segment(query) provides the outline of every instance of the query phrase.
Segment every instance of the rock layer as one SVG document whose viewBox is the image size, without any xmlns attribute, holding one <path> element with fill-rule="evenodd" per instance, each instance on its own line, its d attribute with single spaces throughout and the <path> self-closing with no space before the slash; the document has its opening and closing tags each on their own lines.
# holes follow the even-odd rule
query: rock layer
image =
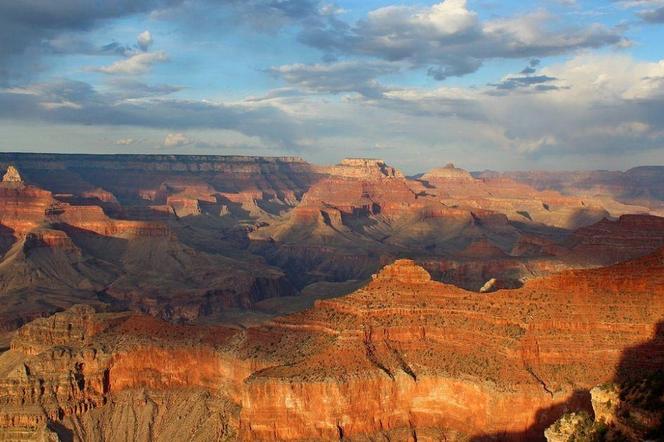
<svg viewBox="0 0 664 442">
<path fill-rule="evenodd" d="M 664 316 L 664 249 L 648 257 L 603 269 L 570 271 L 529 282 L 520 289 L 477 294 L 433 281 L 425 270 L 409 260 L 399 260 L 379 272 L 368 285 L 345 297 L 317 301 L 312 309 L 276 319 L 262 326 L 244 328 L 176 326 L 148 317 L 123 313 L 94 314 L 87 308 L 78 308 L 24 326 L 14 340 L 10 351 L 0 355 L 0 385 L 4 427 L 37 428 L 47 422 L 58 422 L 83 441 L 100 438 L 106 427 L 136 410 L 135 419 L 117 430 L 137 437 L 138 422 L 149 422 L 164 435 L 173 416 L 159 404 L 172 403 L 177 411 L 207 390 L 209 397 L 195 420 L 235 433 L 240 440 L 320 440 L 369 437 L 380 433 L 422 438 L 434 430 L 446 435 L 489 437 L 500 433 L 502 440 L 534 440 L 542 437 L 544 428 L 561 415 L 565 407 L 583 406 L 585 398 L 574 393 L 612 379 L 624 349 L 651 338 L 655 324 Z M 664 353 L 653 347 L 645 360 L 652 364 L 664 364 Z"/>
</svg>

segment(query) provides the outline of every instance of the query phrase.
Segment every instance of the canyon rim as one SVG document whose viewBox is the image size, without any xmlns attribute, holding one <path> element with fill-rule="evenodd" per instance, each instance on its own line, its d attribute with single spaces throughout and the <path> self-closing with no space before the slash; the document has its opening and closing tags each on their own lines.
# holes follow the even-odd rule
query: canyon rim
<svg viewBox="0 0 664 442">
<path fill-rule="evenodd" d="M 664 2 L 660 0 L 417 0 L 0 0 L 0 442 L 342 441 L 355 442 L 664 442 L 664 51 Z"/>
</svg>

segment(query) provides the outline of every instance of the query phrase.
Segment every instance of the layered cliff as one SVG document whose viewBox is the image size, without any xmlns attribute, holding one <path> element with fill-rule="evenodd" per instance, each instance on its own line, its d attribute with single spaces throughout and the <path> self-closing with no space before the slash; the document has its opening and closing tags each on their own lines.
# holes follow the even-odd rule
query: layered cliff
<svg viewBox="0 0 664 442">
<path fill-rule="evenodd" d="M 566 268 L 604 265 L 651 252 L 659 243 L 661 225 L 637 218 L 601 221 L 610 214 L 646 210 L 586 196 L 564 195 L 551 190 L 541 191 L 506 177 L 477 178 L 453 165 L 435 169 L 417 179 L 410 179 L 382 160 L 350 158 L 333 167 L 317 167 L 295 158 L 144 155 L 61 155 L 0 153 L 0 165 L 7 167 L 6 180 L 0 186 L 0 286 L 4 305 L 0 309 L 0 327 L 8 331 L 28 320 L 82 302 L 111 304 L 116 308 L 131 308 L 180 322 L 215 318 L 228 309 L 250 309 L 267 298 L 294 294 L 320 282 L 341 283 L 369 278 L 379 267 L 399 257 L 409 257 L 424 265 L 434 278 L 477 291 L 492 279 L 494 288 L 520 287 L 524 280 Z"/>
<path fill-rule="evenodd" d="M 381 265 L 397 256 L 409 256 L 428 259 L 433 256 L 446 259 L 461 257 L 463 251 L 474 242 L 491 241 L 497 249 L 509 250 L 519 237 L 519 231 L 500 213 L 475 207 L 460 207 L 442 203 L 422 182 L 408 179 L 379 160 L 348 159 L 329 170 L 329 176 L 312 185 L 295 208 L 285 215 L 272 220 L 248 235 L 252 241 L 251 250 L 266 257 L 269 262 L 284 269 L 297 285 L 303 286 L 317 281 L 321 276 L 328 280 L 365 279 Z M 483 282 L 457 279 L 464 286 L 480 286 Z M 479 254 L 475 259 L 486 259 L 492 257 Z"/>
<path fill-rule="evenodd" d="M 629 348 L 651 338 L 664 310 L 664 249 L 646 258 L 602 269 L 570 271 L 531 281 L 521 288 L 480 295 L 434 281 L 426 271 L 409 260 L 399 260 L 385 267 L 364 287 L 344 297 L 317 301 L 312 309 L 276 319 L 262 326 L 245 328 L 177 326 L 144 316 L 127 314 L 91 314 L 90 309 L 78 308 L 26 325 L 14 339 L 11 350 L 0 355 L 0 383 L 3 414 L 0 427 L 38 429 L 48 422 L 56 423 L 77 440 L 108 440 L 110 426 L 128 440 L 150 438 L 140 431 L 141 425 L 155 428 L 151 440 L 165 437 L 178 413 L 193 417 L 182 423 L 182 429 L 203 437 L 203 423 L 224 435 L 233 435 L 241 440 L 323 440 L 371 437 L 381 434 L 399 438 L 425 438 L 432 433 L 453 440 L 457 437 L 497 437 L 506 440 L 539 440 L 546 428 L 566 410 L 588 405 L 588 389 L 613 378 Z M 659 346 L 639 348 L 640 358 L 630 358 L 648 365 L 664 364 Z"/>
<path fill-rule="evenodd" d="M 574 392 L 611 378 L 625 346 L 649 337 L 664 308 L 661 271 L 663 263 L 661 252 L 650 262 L 598 271 L 585 271 L 536 280 L 515 291 L 499 291 L 492 295 L 477 295 L 431 281 L 425 271 L 408 261 L 398 261 L 377 275 L 367 287 L 343 298 L 318 302 L 314 310 L 280 320 L 269 335 L 285 330 L 309 331 L 328 338 L 329 345 L 313 349 L 299 362 L 262 371 L 250 377 L 245 400 L 253 406 L 242 410 L 241 433 L 248 438 L 295 438 L 292 422 L 308 423 L 307 437 L 332 438 L 341 431 L 346 436 L 397 427 L 416 428 L 438 427 L 463 431 L 475 435 L 514 434 L 516 438 L 539 437 L 550 416 L 540 415 L 536 411 L 575 399 Z M 363 401 L 354 401 L 352 391 L 363 391 Z M 321 407 L 320 395 L 335 398 Z"/>
<path fill-rule="evenodd" d="M 615 221 L 604 219 L 597 223 L 577 230 L 564 242 L 570 250 L 571 259 L 588 264 L 597 264 L 604 265 L 649 254 L 664 244 L 664 218 L 650 215 L 623 215 Z"/>
<path fill-rule="evenodd" d="M 207 199 L 216 194 L 240 195 L 265 202 L 274 201 L 281 205 L 292 205 L 320 175 L 316 168 L 297 157 L 265 157 L 197 155 L 77 155 L 0 153 L 0 165 L 15 165 L 32 182 L 55 193 L 76 195 L 93 192 L 98 195 L 100 191 L 118 198 L 125 205 L 139 205 L 164 204 L 158 200 L 164 197 L 163 188 L 168 185 L 180 193 L 184 190 L 209 186 L 213 189 L 203 197 Z M 197 199 L 197 193 L 187 198 L 193 201 Z"/>
<path fill-rule="evenodd" d="M 578 195 L 586 197 L 608 198 L 629 204 L 649 207 L 657 214 L 661 215 L 664 208 L 664 166 L 641 166 L 624 171 L 527 171 L 499 173 L 488 171 L 477 174 L 481 178 L 507 177 L 529 185 L 541 190 L 556 190 L 568 195 Z"/>
</svg>

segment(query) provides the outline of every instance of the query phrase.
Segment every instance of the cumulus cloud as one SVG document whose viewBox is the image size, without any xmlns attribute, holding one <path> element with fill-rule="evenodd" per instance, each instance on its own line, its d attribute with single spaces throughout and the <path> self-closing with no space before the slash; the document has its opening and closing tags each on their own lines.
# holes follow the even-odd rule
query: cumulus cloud
<svg viewBox="0 0 664 442">
<path fill-rule="evenodd" d="M 451 133 L 460 133 L 476 140 L 464 144 L 469 149 L 485 146 L 484 152 L 488 156 L 493 149 L 532 159 L 557 158 L 564 156 L 605 155 L 622 156 L 623 161 L 628 161 L 629 156 L 650 150 L 664 152 L 664 62 L 639 62 L 627 56 L 582 54 L 566 62 L 543 68 L 534 75 L 512 74 L 500 82 L 483 88 L 389 88 L 378 98 L 358 100 L 362 105 L 373 107 L 376 120 L 400 121 L 395 117 L 387 117 L 381 113 L 390 110 L 406 116 L 404 121 L 416 128 L 426 121 L 436 121 L 449 132 L 439 135 L 454 146 Z M 415 139 L 421 139 L 424 135 L 414 130 L 408 133 Z"/>
<path fill-rule="evenodd" d="M 153 39 L 151 33 L 147 30 L 145 30 L 138 35 L 137 39 L 137 43 L 139 47 L 142 51 L 147 51 L 149 47 L 153 44 Z"/>
<path fill-rule="evenodd" d="M 638 14 L 647 22 L 652 23 L 664 23 L 664 5 L 662 7 L 650 10 L 644 11 Z"/>
<path fill-rule="evenodd" d="M 465 0 L 446 0 L 430 5 L 401 2 L 373 10 L 356 20 L 326 0 L 120 0 L 112 5 L 85 0 L 33 1 L 0 3 L 0 77 L 18 73 L 25 75 L 0 92 L 0 126 L 5 130 L 20 124 L 42 128 L 99 130 L 106 149 L 109 129 L 135 128 L 113 146 L 147 145 L 143 132 L 149 133 L 150 144 L 177 149 L 217 149 L 233 136 L 236 144 L 278 151 L 305 150 L 313 160 L 337 159 L 339 144 L 350 154 L 371 155 L 374 148 L 404 164 L 426 164 L 433 156 L 456 152 L 462 158 L 477 158 L 483 167 L 494 163 L 511 168 L 510 162 L 595 154 L 599 157 L 631 159 L 644 152 L 664 152 L 664 63 L 642 63 L 618 52 L 596 57 L 591 49 L 609 46 L 625 47 L 624 27 L 613 27 L 561 18 L 542 9 L 508 16 L 477 14 Z M 208 42 L 226 32 L 264 31 L 283 43 L 294 34 L 299 41 L 319 50 L 324 63 L 276 65 L 263 71 L 283 82 L 279 87 L 236 102 L 181 99 L 189 92 L 179 85 L 151 84 L 149 72 L 168 59 L 167 52 L 154 52 L 153 34 L 146 30 L 133 41 L 101 44 L 87 33 L 116 19 L 134 14 L 149 14 L 152 20 L 173 20 L 159 25 Z M 47 53 L 53 57 L 73 53 L 119 57 L 91 69 L 108 75 L 92 76 L 99 84 L 54 79 L 34 85 L 28 81 L 38 55 Z M 438 80 L 472 74 L 490 59 L 524 59 L 524 68 L 508 75 L 468 87 L 432 87 L 426 78 L 415 78 L 412 72 Z M 655 22 L 660 3 L 642 0 L 630 2 L 644 19 Z M 566 62 L 553 65 L 547 56 L 566 54 Z M 186 72 L 181 84 L 189 86 Z M 66 73 L 78 66 L 68 64 Z M 289 32 L 276 32 L 286 25 Z"/>
<path fill-rule="evenodd" d="M 193 143 L 193 141 L 183 133 L 177 132 L 179 133 L 171 133 L 167 134 L 162 144 L 166 147 L 178 147 L 188 145 Z"/>
<path fill-rule="evenodd" d="M 137 53 L 133 54 L 127 58 L 116 62 L 111 65 L 93 68 L 91 70 L 107 74 L 113 75 L 117 74 L 122 75 L 134 75 L 143 74 L 149 71 L 154 64 L 167 61 L 169 56 L 163 51 L 149 53 L 147 52 Z"/>
<path fill-rule="evenodd" d="M 132 138 L 123 138 L 115 141 L 114 144 L 117 145 L 125 146 L 134 144 L 138 140 L 136 140 Z"/>
<path fill-rule="evenodd" d="M 476 71 L 484 60 L 496 58 L 516 58 L 539 57 L 564 53 L 583 48 L 592 48 L 621 44 L 624 40 L 619 30 L 596 24 L 575 27 L 563 24 L 553 15 L 540 11 L 504 18 L 481 21 L 475 13 L 469 9 L 465 0 L 446 0 L 428 7 L 390 6 L 374 10 L 353 25 L 333 20 L 305 27 L 299 37 L 302 42 L 330 53 L 370 56 L 390 61 L 403 61 L 415 66 L 429 66 L 428 74 L 440 81 L 450 76 L 460 76 Z"/>
<path fill-rule="evenodd" d="M 105 20 L 123 17 L 133 14 L 149 12 L 159 8 L 170 7 L 182 3 L 183 0 L 122 0 L 102 2 L 94 0 L 33 0 L 29 1 L 0 1 L 0 75 L 0 83 L 9 81 L 10 75 L 17 78 L 26 77 L 30 73 L 23 68 L 44 50 L 51 51 L 74 52 L 78 51 L 89 52 L 96 48 L 79 38 L 70 36 L 68 44 L 60 38 L 64 34 L 88 31 Z M 42 44 L 50 40 L 51 44 Z"/>
</svg>

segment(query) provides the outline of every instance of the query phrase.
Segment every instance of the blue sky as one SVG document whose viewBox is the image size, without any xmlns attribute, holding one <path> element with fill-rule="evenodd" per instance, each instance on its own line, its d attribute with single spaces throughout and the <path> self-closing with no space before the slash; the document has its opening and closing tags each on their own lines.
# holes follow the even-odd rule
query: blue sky
<svg viewBox="0 0 664 442">
<path fill-rule="evenodd" d="M 90 0 L 32 1 L 0 4 L 0 151 L 110 152 L 284 155 L 298 155 L 316 163 L 333 163 L 345 156 L 381 157 L 410 173 L 452 161 L 469 169 L 625 169 L 638 164 L 664 164 L 664 0 L 544 0 L 540 1 L 448 0 L 438 2 L 275 0 L 118 0 L 109 3 Z"/>
</svg>

